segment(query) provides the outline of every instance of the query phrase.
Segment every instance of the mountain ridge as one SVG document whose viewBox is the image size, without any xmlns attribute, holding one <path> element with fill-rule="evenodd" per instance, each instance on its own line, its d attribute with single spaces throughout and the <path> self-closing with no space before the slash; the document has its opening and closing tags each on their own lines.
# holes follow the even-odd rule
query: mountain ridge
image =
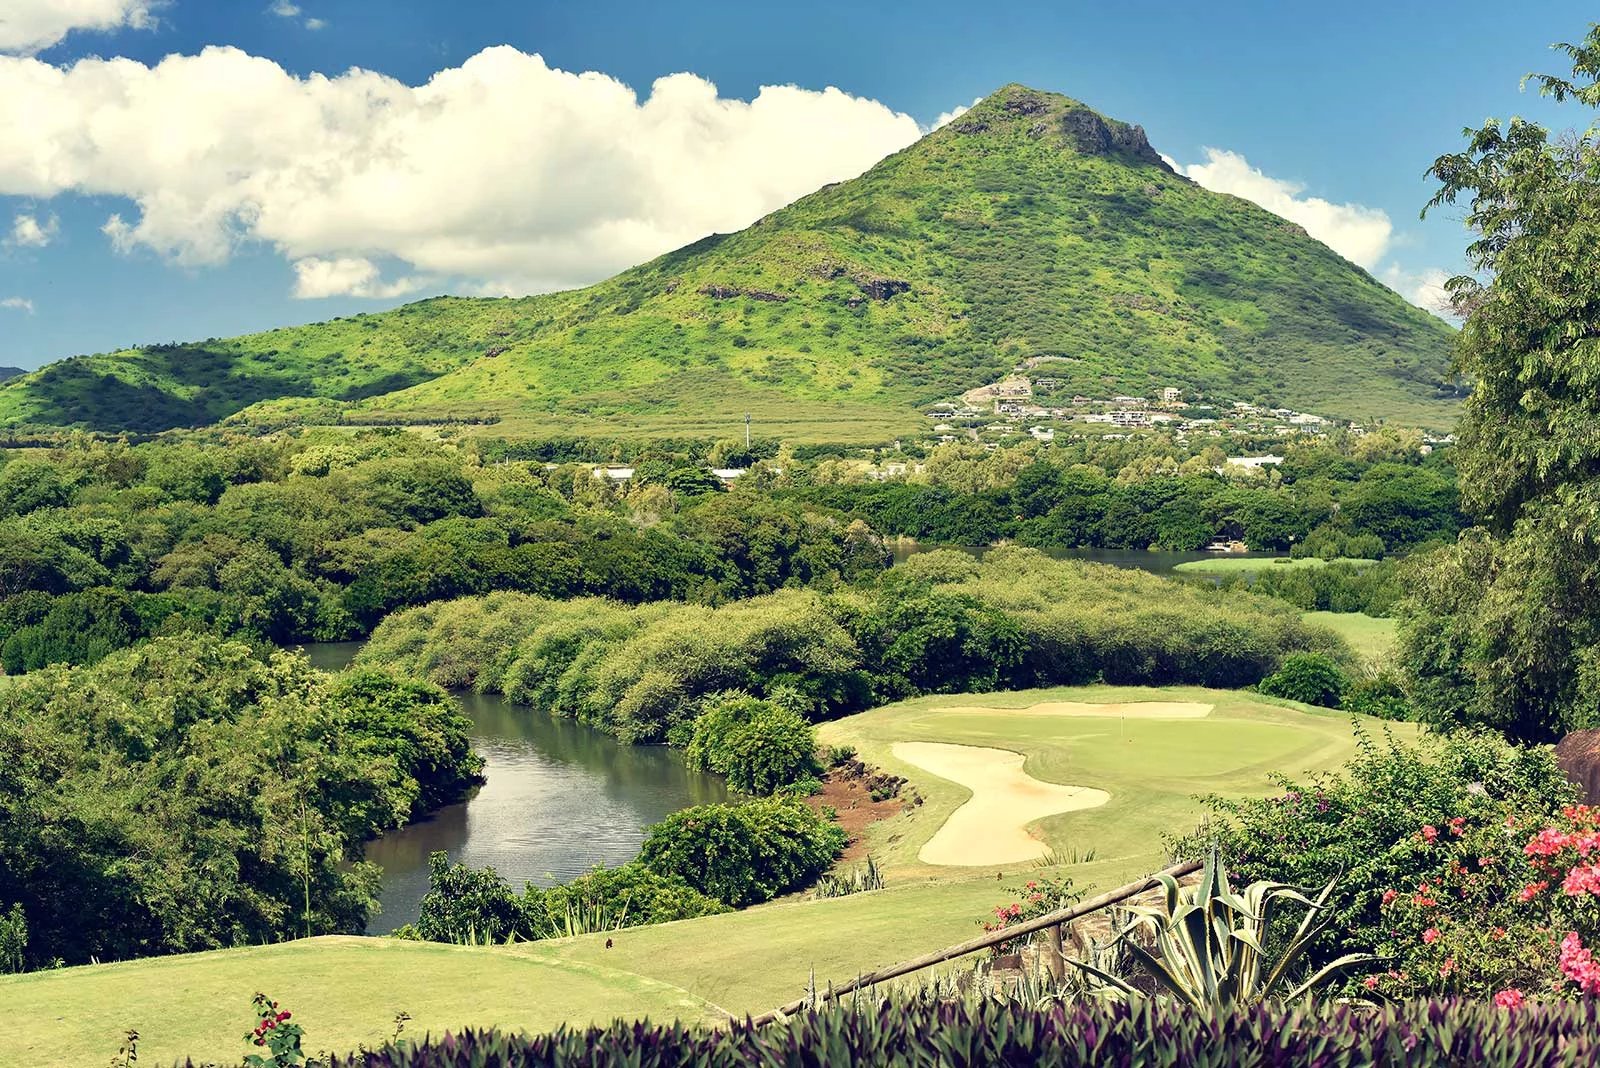
<svg viewBox="0 0 1600 1068">
<path fill-rule="evenodd" d="M 1013 84 L 856 178 L 823 187 L 731 234 L 712 235 L 586 288 L 525 298 L 436 298 L 385 312 L 220 341 L 75 358 L 0 386 L 0 424 L 147 430 L 220 421 L 497 421 L 509 433 L 723 433 L 752 409 L 767 431 L 882 438 L 921 425 L 918 408 L 1003 377 L 1025 360 L 1047 357 L 1062 392 L 1145 393 L 1169 384 L 1218 400 L 1263 401 L 1340 418 L 1394 420 L 1441 428 L 1453 421 L 1454 397 L 1448 369 L 1450 330 L 1290 223 L 1244 200 L 1204 190 L 1166 165 L 1139 126 L 1105 117 L 1077 100 Z"/>
</svg>

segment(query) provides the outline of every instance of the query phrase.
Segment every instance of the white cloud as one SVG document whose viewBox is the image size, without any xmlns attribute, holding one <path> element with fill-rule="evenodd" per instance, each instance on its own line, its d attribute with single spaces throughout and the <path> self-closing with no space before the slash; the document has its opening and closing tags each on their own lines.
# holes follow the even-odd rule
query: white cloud
<svg viewBox="0 0 1600 1068">
<path fill-rule="evenodd" d="M 1445 284 L 1451 277 L 1450 272 L 1437 268 L 1427 268 L 1420 271 L 1408 271 L 1396 265 L 1390 265 L 1380 273 L 1380 280 L 1416 306 L 1452 322 L 1458 321 L 1459 317 L 1455 315 L 1450 296 Z"/>
<path fill-rule="evenodd" d="M 840 92 L 769 85 L 748 102 L 720 97 L 711 82 L 687 73 L 658 79 L 645 100 L 608 75 L 552 70 L 540 57 L 497 46 L 415 87 L 363 70 L 298 78 L 272 62 L 231 48 L 209 48 L 196 56 L 170 56 L 152 67 L 126 59 L 85 59 L 62 69 L 30 59 L 0 59 L 0 193 L 45 198 L 69 193 L 128 197 L 134 210 L 110 217 L 104 230 L 118 250 L 149 249 L 187 266 L 223 263 L 242 242 L 267 242 L 291 262 L 393 259 L 424 276 L 515 286 L 525 291 L 585 284 L 715 231 L 731 231 L 828 182 L 851 177 L 920 136 L 916 121 L 879 103 Z M 303 285 L 314 292 L 325 277 L 355 277 L 317 264 Z"/>
<path fill-rule="evenodd" d="M 3 243 L 21 247 L 38 248 L 46 247 L 53 240 L 59 229 L 58 219 L 52 215 L 42 222 L 34 214 L 20 213 L 15 216 L 10 236 Z"/>
<path fill-rule="evenodd" d="M 288 0 L 277 0 L 267 9 L 270 14 L 284 18 L 294 18 L 300 15 L 301 8 Z"/>
<path fill-rule="evenodd" d="M 930 131 L 940 129 L 969 111 L 971 107 L 977 105 L 983 98 L 979 97 L 974 99 L 970 105 L 960 105 L 949 111 L 940 113 L 929 128 Z"/>
<path fill-rule="evenodd" d="M 31 315 L 35 309 L 32 300 L 20 297 L 9 297 L 0 300 L 0 309 L 17 310 Z"/>
<path fill-rule="evenodd" d="M 327 26 L 327 20 L 320 18 L 313 17 L 305 19 L 304 26 L 307 30 L 316 31 L 321 30 Z"/>
<path fill-rule="evenodd" d="M 389 299 L 412 293 L 425 284 L 424 280 L 411 277 L 402 278 L 390 283 L 383 283 L 378 266 L 363 257 L 339 257 L 331 259 L 309 257 L 293 262 L 296 279 L 294 296 L 303 300 L 338 296 L 351 296 Z"/>
<path fill-rule="evenodd" d="M 1393 225 L 1385 212 L 1353 203 L 1337 204 L 1318 197 L 1303 196 L 1304 185 L 1271 177 L 1251 166 L 1244 156 L 1230 151 L 1205 148 L 1206 162 L 1184 166 L 1169 160 L 1174 169 L 1205 188 L 1239 196 L 1303 227 L 1310 235 L 1358 265 L 1372 270 L 1384 257 L 1393 235 Z"/>
<path fill-rule="evenodd" d="M 31 54 L 55 44 L 76 30 L 107 31 L 123 28 L 148 29 L 155 25 L 154 12 L 165 0 L 5 0 L 0 6 L 0 53 Z"/>
</svg>

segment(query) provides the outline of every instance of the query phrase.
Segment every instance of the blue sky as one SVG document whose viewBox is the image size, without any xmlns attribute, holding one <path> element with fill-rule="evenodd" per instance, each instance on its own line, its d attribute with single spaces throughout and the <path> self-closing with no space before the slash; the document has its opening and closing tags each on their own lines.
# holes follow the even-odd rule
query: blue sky
<svg viewBox="0 0 1600 1068">
<path fill-rule="evenodd" d="M 855 173 L 950 112 L 1008 81 L 1068 93 L 1111 116 L 1144 124 L 1154 144 L 1204 184 L 1249 196 L 1290 215 L 1411 297 L 1459 263 L 1464 238 L 1457 213 L 1416 219 L 1431 190 L 1422 173 L 1433 157 L 1460 144 L 1459 129 L 1491 115 L 1532 114 L 1566 126 L 1590 117 L 1517 92 L 1522 74 L 1559 67 L 1549 43 L 1581 36 L 1595 11 L 1575 2 L 1423 4 L 1147 3 L 754 4 L 364 0 L 85 0 L 85 26 L 65 27 L 50 0 L 0 0 L 0 287 L 0 362 L 30 367 L 68 355 L 145 342 L 225 335 L 393 305 L 437 292 L 517 292 L 587 282 L 713 229 L 733 229 L 822 182 Z M 761 94 L 762 87 L 791 85 L 810 92 Z"/>
</svg>

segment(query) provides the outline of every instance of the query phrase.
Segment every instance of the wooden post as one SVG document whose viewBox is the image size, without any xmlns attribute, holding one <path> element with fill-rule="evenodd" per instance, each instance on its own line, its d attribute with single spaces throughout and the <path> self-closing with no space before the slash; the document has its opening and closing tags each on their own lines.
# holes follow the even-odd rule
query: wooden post
<svg viewBox="0 0 1600 1068">
<path fill-rule="evenodd" d="M 1047 944 L 1044 951 L 1046 967 L 1052 977 L 1058 984 L 1064 979 L 1066 966 L 1061 924 L 1047 929 Z"/>
<path fill-rule="evenodd" d="M 1160 885 L 1158 876 L 1163 875 L 1179 878 L 1200 870 L 1203 865 L 1198 861 L 1184 861 L 1148 877 L 1125 885 L 1073 906 L 1004 928 L 947 948 L 865 974 L 838 986 L 831 985 L 813 999 L 818 1003 L 895 978 L 931 967 L 1031 933 L 1059 927 L 1080 917 L 1121 902 Z M 810 999 L 802 998 L 753 1019 L 753 1024 L 760 1025 L 802 1010 L 810 1003 Z"/>
</svg>

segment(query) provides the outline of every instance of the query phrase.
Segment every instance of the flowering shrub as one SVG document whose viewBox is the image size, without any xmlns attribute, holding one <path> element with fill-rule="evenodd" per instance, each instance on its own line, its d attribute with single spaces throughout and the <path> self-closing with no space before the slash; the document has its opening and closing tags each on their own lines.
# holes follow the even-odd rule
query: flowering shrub
<svg viewBox="0 0 1600 1068">
<path fill-rule="evenodd" d="M 254 1046 L 265 1050 L 265 1054 L 253 1053 L 244 1059 L 245 1068 L 288 1068 L 305 1064 L 306 1060 L 301 1048 L 303 1033 L 301 1026 L 290 1022 L 292 1014 L 285 1010 L 280 1010 L 279 1003 L 258 992 L 252 1001 L 258 1018 L 256 1026 L 243 1039 Z"/>
<path fill-rule="evenodd" d="M 1435 862 L 1431 872 L 1411 885 L 1387 889 L 1381 898 L 1390 937 L 1383 950 L 1392 960 L 1389 970 L 1367 978 L 1367 988 L 1396 997 L 1445 994 L 1486 997 L 1505 1007 L 1519 1007 L 1529 997 L 1600 995 L 1600 964 L 1593 955 L 1600 937 L 1600 810 L 1571 805 L 1554 817 L 1532 821 L 1508 810 L 1498 825 L 1472 827 L 1461 817 L 1417 829 L 1416 842 Z"/>
<path fill-rule="evenodd" d="M 1070 878 L 1042 876 L 1020 886 L 1005 888 L 1013 899 L 994 906 L 994 919 L 978 921 L 986 932 L 994 932 L 1072 905 L 1082 898 L 1082 892 L 1074 888 Z M 1019 952 L 1026 943 L 1026 938 L 1007 940 L 993 948 L 993 954 L 999 955 Z"/>
<path fill-rule="evenodd" d="M 1338 878 L 1332 921 L 1313 947 L 1313 962 L 1319 965 L 1348 952 L 1374 951 L 1394 957 L 1388 968 L 1406 977 L 1383 976 L 1375 986 L 1394 993 L 1469 990 L 1488 997 L 1500 990 L 1492 976 L 1513 972 L 1507 954 L 1526 950 L 1528 931 L 1513 938 L 1494 936 L 1495 928 L 1517 931 L 1522 920 L 1495 903 L 1513 899 L 1530 880 L 1518 875 L 1528 828 L 1542 826 L 1576 798 L 1548 748 L 1519 749 L 1493 736 L 1461 732 L 1407 746 L 1391 738 L 1380 741 L 1358 730 L 1358 754 L 1340 774 L 1299 782 L 1283 778 L 1277 796 L 1241 801 L 1209 800 L 1217 820 L 1174 845 L 1179 856 L 1201 856 L 1214 840 L 1240 880 L 1270 879 L 1296 885 L 1321 885 Z M 1441 923 L 1431 902 L 1449 902 L 1461 924 Z M 1427 929 L 1438 928 L 1441 937 L 1423 942 Z M 1418 970 L 1432 970 L 1432 983 L 1424 982 Z M 1394 906 L 1417 909 L 1415 917 Z"/>
</svg>

